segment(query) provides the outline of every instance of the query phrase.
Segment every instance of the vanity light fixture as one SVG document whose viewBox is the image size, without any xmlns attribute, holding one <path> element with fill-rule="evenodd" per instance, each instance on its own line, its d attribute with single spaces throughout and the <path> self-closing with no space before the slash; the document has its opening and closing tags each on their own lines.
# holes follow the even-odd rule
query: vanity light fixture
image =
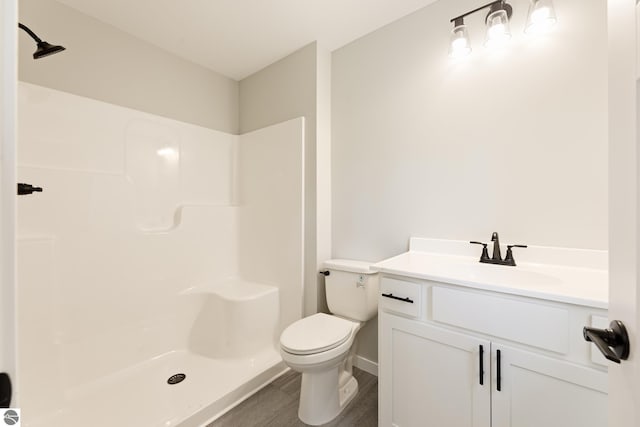
<svg viewBox="0 0 640 427">
<path fill-rule="evenodd" d="M 466 56 L 470 54 L 472 50 L 467 28 L 464 22 L 464 18 L 481 10 L 490 9 L 485 19 L 487 28 L 485 46 L 494 47 L 502 45 L 511 38 L 509 22 L 513 12 L 513 7 L 504 0 L 496 0 L 449 20 L 454 26 L 451 33 L 449 55 L 455 58 Z M 527 23 L 524 31 L 529 34 L 542 32 L 555 24 L 557 20 L 553 6 L 552 0 L 530 0 L 531 2 L 527 18 Z"/>
</svg>

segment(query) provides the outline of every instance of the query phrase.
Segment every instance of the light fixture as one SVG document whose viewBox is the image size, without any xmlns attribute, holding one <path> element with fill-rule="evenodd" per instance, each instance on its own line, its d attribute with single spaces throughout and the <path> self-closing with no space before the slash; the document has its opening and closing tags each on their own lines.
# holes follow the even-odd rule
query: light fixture
<svg viewBox="0 0 640 427">
<path fill-rule="evenodd" d="M 486 18 L 486 23 L 487 29 L 485 45 L 489 47 L 494 47 L 501 46 L 512 37 L 509 26 L 509 20 L 512 14 L 512 7 L 508 4 L 502 1 L 491 3 L 489 13 Z"/>
<path fill-rule="evenodd" d="M 532 0 L 529 9 L 527 17 L 527 21 L 525 29 L 525 33 L 530 34 L 543 33 L 556 24 L 557 20 L 552 0 Z"/>
<path fill-rule="evenodd" d="M 471 53 L 471 49 L 470 42 L 466 25 L 464 23 L 463 18 L 460 18 L 455 21 L 453 31 L 452 29 L 451 35 L 450 48 L 449 53 L 451 57 L 458 58 L 465 57 Z"/>
<path fill-rule="evenodd" d="M 66 49 L 62 46 L 56 45 L 52 45 L 47 42 L 42 40 L 30 29 L 26 26 L 21 23 L 18 23 L 19 28 L 26 32 L 37 44 L 37 50 L 33 53 L 33 58 L 37 59 L 57 53 Z"/>
<path fill-rule="evenodd" d="M 467 28 L 464 22 L 464 18 L 479 11 L 490 8 L 485 20 L 487 28 L 485 46 L 492 48 L 503 45 L 511 38 L 510 24 L 509 22 L 513 12 L 513 7 L 504 0 L 496 0 L 449 20 L 455 26 L 451 32 L 449 55 L 455 58 L 469 55 L 472 50 Z M 529 9 L 525 31 L 529 34 L 541 32 L 554 25 L 557 21 L 552 0 L 530 0 L 531 4 Z"/>
</svg>

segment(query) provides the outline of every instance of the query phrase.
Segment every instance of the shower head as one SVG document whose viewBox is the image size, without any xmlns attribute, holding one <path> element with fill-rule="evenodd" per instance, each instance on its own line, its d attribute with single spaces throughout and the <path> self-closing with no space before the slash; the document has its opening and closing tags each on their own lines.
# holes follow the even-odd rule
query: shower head
<svg viewBox="0 0 640 427">
<path fill-rule="evenodd" d="M 27 27 L 20 22 L 18 25 L 20 29 L 24 30 L 28 35 L 36 41 L 37 45 L 37 50 L 33 53 L 33 58 L 37 59 L 57 53 L 66 49 L 62 46 L 56 45 L 52 45 L 47 42 L 42 40 L 32 31 Z"/>
<path fill-rule="evenodd" d="M 37 49 L 34 53 L 32 58 L 37 59 L 54 54 L 65 50 L 65 47 L 58 45 L 52 45 L 45 41 L 42 41 L 37 44 Z"/>
</svg>

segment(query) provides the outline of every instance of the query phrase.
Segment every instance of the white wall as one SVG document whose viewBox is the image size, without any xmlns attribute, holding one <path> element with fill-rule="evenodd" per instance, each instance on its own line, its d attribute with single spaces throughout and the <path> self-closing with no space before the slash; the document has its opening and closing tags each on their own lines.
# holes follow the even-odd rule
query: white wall
<svg viewBox="0 0 640 427">
<path fill-rule="evenodd" d="M 173 55 L 161 49 L 53 0 L 20 0 L 20 21 L 29 27 L 44 40 L 65 46 L 67 51 L 36 61 L 31 58 L 36 45 L 26 33 L 19 31 L 19 76 L 20 80 L 194 124 L 235 134 L 238 133 L 238 83 L 217 73 Z"/>
<path fill-rule="evenodd" d="M 499 232 L 503 243 L 607 249 L 607 42 L 605 1 L 559 0 L 555 2 L 559 22 L 554 32 L 533 39 L 522 33 L 527 10 L 527 2 L 513 2 L 512 39 L 504 52 L 489 52 L 482 46 L 484 29 L 482 12 L 467 19 L 475 52 L 466 61 L 456 62 L 447 57 L 451 18 L 479 6 L 477 0 L 446 1 L 442 0 L 333 52 L 332 101 L 333 257 L 378 260 L 407 250 L 409 236 L 487 241 L 494 230 Z M 371 328 L 363 330 L 360 355 L 376 360 L 375 335 Z"/>
<path fill-rule="evenodd" d="M 276 286 L 280 289 L 280 332 L 287 326 L 301 318 L 303 305 L 304 213 L 304 119 L 298 118 L 239 136 L 238 161 L 238 217 L 239 273 L 244 279 Z"/>
</svg>

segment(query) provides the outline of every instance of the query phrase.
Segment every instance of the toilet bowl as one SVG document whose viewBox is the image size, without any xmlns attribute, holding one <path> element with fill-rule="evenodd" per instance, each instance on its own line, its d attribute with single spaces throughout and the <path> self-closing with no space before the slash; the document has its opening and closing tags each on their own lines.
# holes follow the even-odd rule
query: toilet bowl
<svg viewBox="0 0 640 427">
<path fill-rule="evenodd" d="M 337 416 L 355 395 L 358 389 L 357 382 L 345 365 L 353 344 L 357 332 L 360 328 L 360 323 L 322 313 L 318 313 L 296 322 L 284 331 L 281 337 L 281 354 L 285 363 L 294 370 L 302 373 L 302 383 L 298 416 L 304 422 L 311 425 L 319 425 L 330 421 Z"/>
<path fill-rule="evenodd" d="M 294 322 L 283 331 L 280 340 L 280 351 L 284 362 L 294 370 L 302 373 L 302 381 L 298 416 L 305 423 L 311 425 L 325 424 L 333 419 L 344 409 L 357 393 L 358 385 L 352 374 L 353 357 L 355 350 L 356 335 L 364 322 L 375 316 L 377 312 L 378 279 L 376 273 L 369 264 L 361 261 L 333 260 L 324 263 L 324 267 L 329 273 L 326 278 L 327 303 L 332 314 L 318 313 Z"/>
</svg>

